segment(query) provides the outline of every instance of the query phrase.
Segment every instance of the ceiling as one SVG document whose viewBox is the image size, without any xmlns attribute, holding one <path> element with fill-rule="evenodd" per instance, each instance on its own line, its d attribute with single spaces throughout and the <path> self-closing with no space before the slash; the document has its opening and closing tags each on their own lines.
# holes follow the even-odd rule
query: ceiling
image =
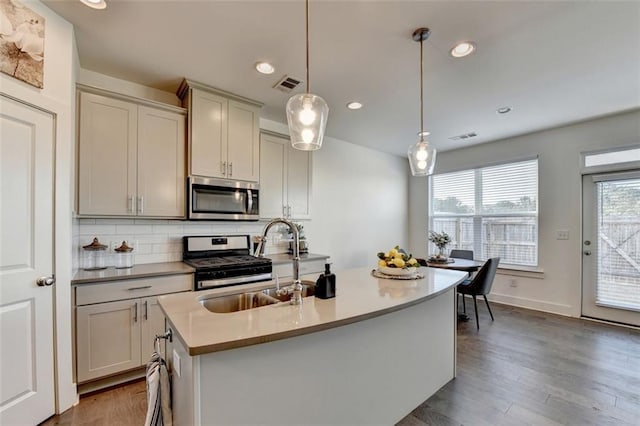
<svg viewBox="0 0 640 426">
<path fill-rule="evenodd" d="M 398 155 L 406 155 L 407 148 L 416 142 L 420 124 L 419 61 L 420 45 L 410 37 L 415 28 L 430 27 L 432 34 L 424 45 L 424 121 L 432 142 L 441 152 L 640 107 L 640 2 L 534 1 L 336 1 L 310 0 L 311 92 L 325 98 L 330 108 L 327 132 L 328 136 Z M 263 117 L 286 123 L 284 111 L 289 95 L 272 88 L 286 74 L 300 78 L 305 77 L 304 1 L 191 1 L 109 0 L 106 10 L 92 10 L 77 0 L 43 0 L 46 5 L 74 25 L 82 68 L 174 93 L 183 77 L 264 102 Z M 457 60 L 447 53 L 457 41 L 472 40 L 477 44 L 476 53 Z M 271 62 L 277 70 L 273 75 L 260 75 L 253 66 L 262 59 Z M 360 111 L 347 110 L 346 104 L 355 99 L 365 104 Z M 472 132 L 479 136 L 455 142 L 451 137 Z M 500 116 L 495 109 L 507 105 L 513 110 Z"/>
</svg>

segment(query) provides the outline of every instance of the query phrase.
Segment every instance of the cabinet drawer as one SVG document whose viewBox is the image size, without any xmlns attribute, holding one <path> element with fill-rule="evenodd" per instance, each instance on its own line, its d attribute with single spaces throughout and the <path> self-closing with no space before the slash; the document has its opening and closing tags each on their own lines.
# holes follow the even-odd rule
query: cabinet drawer
<svg viewBox="0 0 640 426">
<path fill-rule="evenodd" d="M 76 306 L 120 300 L 151 296 L 176 292 L 193 290 L 193 274 L 182 274 L 159 277 L 138 279 L 133 279 L 114 281 L 104 283 L 84 284 L 76 286 Z"/>
</svg>

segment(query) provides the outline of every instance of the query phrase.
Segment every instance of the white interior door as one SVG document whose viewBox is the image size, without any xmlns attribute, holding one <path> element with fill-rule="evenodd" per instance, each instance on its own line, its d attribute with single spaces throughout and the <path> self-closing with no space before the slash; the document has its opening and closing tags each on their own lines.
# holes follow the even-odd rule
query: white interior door
<svg viewBox="0 0 640 426">
<path fill-rule="evenodd" d="M 640 171 L 595 175 L 584 175 L 583 182 L 583 281 L 582 316 L 640 326 Z"/>
<path fill-rule="evenodd" d="M 53 275 L 53 175 L 54 119 L 50 114 L 5 97 L 0 96 L 0 295 L 0 383 L 0 424 L 36 424 L 54 414 L 53 303 L 52 293 Z"/>
</svg>

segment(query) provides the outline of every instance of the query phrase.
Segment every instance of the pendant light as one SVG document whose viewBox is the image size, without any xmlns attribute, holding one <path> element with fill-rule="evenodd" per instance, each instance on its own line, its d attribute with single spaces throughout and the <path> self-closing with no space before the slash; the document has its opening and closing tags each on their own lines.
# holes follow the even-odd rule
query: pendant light
<svg viewBox="0 0 640 426">
<path fill-rule="evenodd" d="M 420 128 L 419 139 L 417 143 L 409 147 L 408 151 L 408 155 L 412 176 L 425 176 L 433 174 L 436 157 L 436 149 L 424 138 L 429 134 L 424 129 L 424 112 L 423 89 L 423 41 L 428 39 L 431 31 L 427 28 L 419 28 L 413 32 L 413 41 L 420 41 Z"/>
<path fill-rule="evenodd" d="M 286 107 L 286 112 L 292 146 L 296 149 L 306 151 L 310 151 L 320 149 L 323 141 L 329 109 L 325 101 L 320 97 L 310 93 L 309 72 L 309 0 L 306 0 L 306 93 L 292 96 L 288 101 Z"/>
</svg>

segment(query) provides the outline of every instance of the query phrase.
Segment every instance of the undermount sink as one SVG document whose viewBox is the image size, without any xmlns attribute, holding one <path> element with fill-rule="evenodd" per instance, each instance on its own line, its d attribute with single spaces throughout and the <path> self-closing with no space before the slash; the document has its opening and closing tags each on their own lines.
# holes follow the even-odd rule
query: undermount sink
<svg viewBox="0 0 640 426">
<path fill-rule="evenodd" d="M 283 302 L 287 302 L 292 298 L 292 294 L 277 295 L 275 287 L 261 290 L 221 296 L 217 296 L 213 295 L 199 299 L 199 303 L 208 310 L 215 313 L 228 313 L 251 309 Z M 314 281 L 302 280 L 302 297 L 314 296 Z M 290 286 L 292 282 L 281 284 L 281 287 Z"/>
</svg>

